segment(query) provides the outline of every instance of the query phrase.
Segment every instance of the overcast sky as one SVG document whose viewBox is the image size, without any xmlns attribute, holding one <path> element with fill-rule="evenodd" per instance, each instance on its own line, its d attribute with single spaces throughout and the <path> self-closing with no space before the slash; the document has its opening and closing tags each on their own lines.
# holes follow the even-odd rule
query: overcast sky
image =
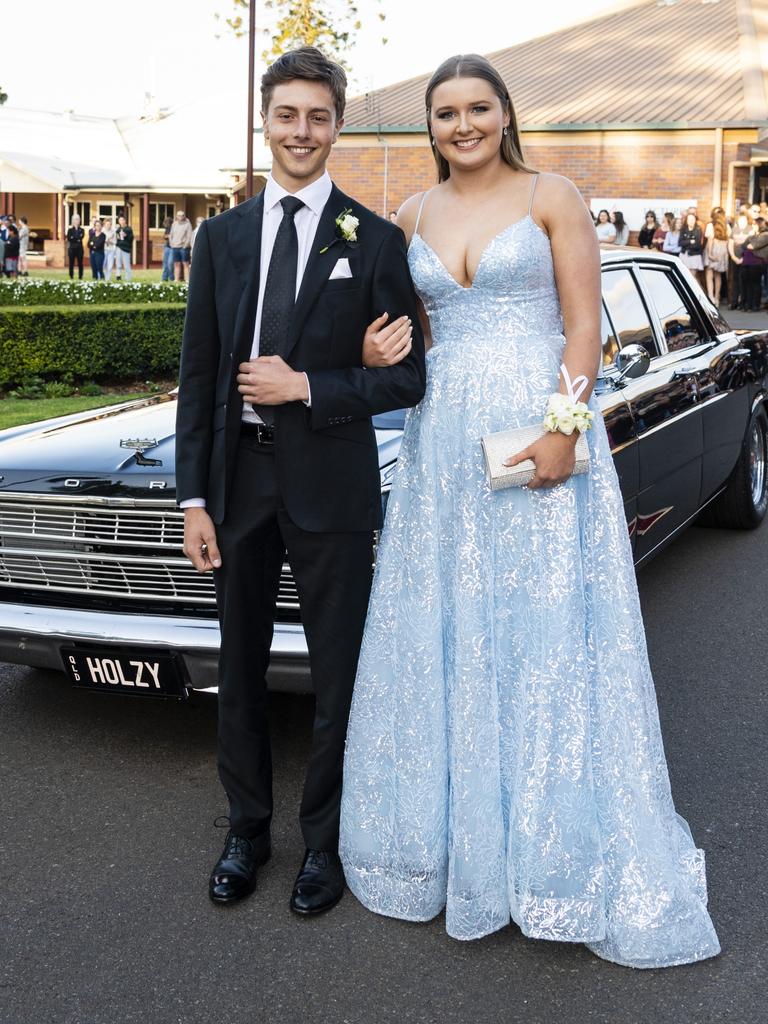
<svg viewBox="0 0 768 1024">
<path fill-rule="evenodd" d="M 218 11 L 224 17 L 232 11 L 231 0 L 77 0 L 70 4 L 57 0 L 5 0 L 2 19 L 4 44 L 0 62 L 0 84 L 13 106 L 113 116 L 141 113 L 145 91 L 153 92 L 161 106 L 178 106 L 206 92 L 245 91 L 247 83 L 247 47 L 245 39 L 215 38 L 221 30 L 213 15 Z M 442 59 L 456 52 L 490 52 L 622 5 L 620 0 L 548 0 L 544 3 L 518 4 L 507 0 L 385 0 L 380 7 L 371 0 L 358 0 L 364 27 L 351 56 L 354 92 L 389 84 L 433 69 Z M 375 14 L 380 9 L 388 16 L 382 25 Z M 386 47 L 380 43 L 384 33 L 389 38 Z"/>
</svg>

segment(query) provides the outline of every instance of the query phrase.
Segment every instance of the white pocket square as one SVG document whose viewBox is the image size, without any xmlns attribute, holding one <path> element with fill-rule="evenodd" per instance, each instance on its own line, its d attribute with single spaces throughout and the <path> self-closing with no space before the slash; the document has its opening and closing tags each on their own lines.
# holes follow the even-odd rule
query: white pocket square
<svg viewBox="0 0 768 1024">
<path fill-rule="evenodd" d="M 348 258 L 340 258 L 337 261 L 329 277 L 330 280 L 349 278 L 353 277 L 352 271 L 350 267 Z"/>
</svg>

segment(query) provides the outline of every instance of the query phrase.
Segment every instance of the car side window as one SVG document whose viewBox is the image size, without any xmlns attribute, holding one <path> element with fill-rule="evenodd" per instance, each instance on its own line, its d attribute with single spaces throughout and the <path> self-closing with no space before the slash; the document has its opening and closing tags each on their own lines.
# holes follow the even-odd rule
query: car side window
<svg viewBox="0 0 768 1024">
<path fill-rule="evenodd" d="M 644 267 L 639 270 L 644 284 L 656 309 L 669 352 L 675 351 L 699 344 L 708 340 L 706 336 L 702 336 L 696 316 L 692 313 L 688 303 L 676 285 L 672 274 L 664 269 Z"/>
<path fill-rule="evenodd" d="M 602 282 L 603 298 L 612 322 L 619 348 L 623 348 L 630 344 L 640 344 L 653 356 L 660 354 L 649 316 L 631 271 L 625 268 L 603 270 Z"/>
<path fill-rule="evenodd" d="M 619 345 L 614 333 L 613 328 L 608 317 L 604 302 L 601 305 L 601 332 L 602 352 L 601 373 L 603 367 L 611 365 L 614 361 L 616 355 L 619 350 Z"/>
</svg>

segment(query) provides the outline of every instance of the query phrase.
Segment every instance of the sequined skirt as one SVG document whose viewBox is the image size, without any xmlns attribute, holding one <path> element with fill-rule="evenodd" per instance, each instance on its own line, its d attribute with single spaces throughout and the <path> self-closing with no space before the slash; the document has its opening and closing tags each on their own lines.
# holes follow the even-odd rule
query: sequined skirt
<svg viewBox="0 0 768 1024">
<path fill-rule="evenodd" d="M 429 386 L 424 400 L 408 417 L 381 544 L 350 719 L 345 764 L 340 850 L 349 887 L 367 908 L 382 914 L 419 922 L 446 910 L 447 933 L 458 939 L 478 938 L 514 922 L 530 937 L 586 943 L 598 956 L 633 967 L 660 967 L 712 957 L 720 948 L 706 908 L 705 859 L 673 806 L 620 491 L 601 416 L 589 435 L 591 471 L 549 491 L 506 490 L 493 493 L 486 482 L 479 439 L 485 433 L 540 420 L 549 393 L 555 389 L 562 343 L 551 337 L 523 348 L 437 347 L 429 353 Z"/>
</svg>

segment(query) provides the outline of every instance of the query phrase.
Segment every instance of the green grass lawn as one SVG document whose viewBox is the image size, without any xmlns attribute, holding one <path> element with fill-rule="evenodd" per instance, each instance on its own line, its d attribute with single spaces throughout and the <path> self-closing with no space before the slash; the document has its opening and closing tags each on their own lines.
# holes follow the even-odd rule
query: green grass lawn
<svg viewBox="0 0 768 1024">
<path fill-rule="evenodd" d="M 0 400 L 0 429 L 43 420 L 76 412 L 117 404 L 137 398 L 148 397 L 152 393 L 135 393 L 131 394 L 113 394 L 98 396 L 76 396 L 65 398 L 42 399 L 32 400 L 8 398 Z"/>
</svg>

